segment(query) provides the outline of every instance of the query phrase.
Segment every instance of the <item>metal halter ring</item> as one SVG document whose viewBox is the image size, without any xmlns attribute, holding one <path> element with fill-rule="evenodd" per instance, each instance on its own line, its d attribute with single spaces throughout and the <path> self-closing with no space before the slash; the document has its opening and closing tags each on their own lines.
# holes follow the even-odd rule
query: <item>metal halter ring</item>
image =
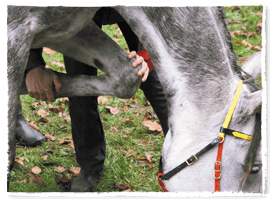
<svg viewBox="0 0 273 199">
<path fill-rule="evenodd" d="M 221 177 L 221 172 L 219 177 L 216 177 L 215 174 L 214 175 L 215 179 L 220 179 Z"/>
</svg>

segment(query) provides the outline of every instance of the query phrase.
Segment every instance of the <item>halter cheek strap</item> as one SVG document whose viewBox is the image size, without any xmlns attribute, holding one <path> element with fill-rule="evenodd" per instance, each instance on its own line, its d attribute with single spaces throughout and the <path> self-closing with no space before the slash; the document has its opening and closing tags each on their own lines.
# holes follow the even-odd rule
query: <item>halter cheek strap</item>
<svg viewBox="0 0 273 199">
<path fill-rule="evenodd" d="M 240 80 L 236 91 L 232 102 L 228 112 L 225 119 L 224 123 L 221 129 L 220 130 L 219 137 L 220 139 L 218 147 L 218 151 L 216 160 L 215 165 L 215 175 L 214 173 L 215 181 L 215 192 L 219 192 L 220 188 L 221 168 L 221 162 L 223 146 L 224 143 L 225 131 L 224 129 L 227 129 L 231 120 L 231 119 L 237 103 L 238 102 L 241 90 L 242 90 L 243 82 L 244 81 Z M 245 139 L 245 138 L 252 139 L 252 137 L 250 136 L 248 136 L 239 132 L 235 132 L 234 131 L 235 135 L 240 136 Z"/>
</svg>

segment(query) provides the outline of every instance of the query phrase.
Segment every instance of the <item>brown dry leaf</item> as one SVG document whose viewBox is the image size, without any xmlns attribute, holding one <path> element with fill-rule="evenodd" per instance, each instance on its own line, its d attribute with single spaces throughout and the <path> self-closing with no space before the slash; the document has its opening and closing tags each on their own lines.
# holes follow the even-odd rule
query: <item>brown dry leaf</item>
<svg viewBox="0 0 273 199">
<path fill-rule="evenodd" d="M 15 158 L 15 161 L 19 163 L 20 165 L 24 166 L 24 161 L 23 163 L 24 159 L 25 158 L 20 157 L 19 158 Z"/>
<path fill-rule="evenodd" d="M 61 112 L 59 112 L 58 115 L 61 119 L 63 117 L 63 113 Z"/>
<path fill-rule="evenodd" d="M 67 127 L 66 125 L 57 125 L 59 128 L 63 129 Z"/>
<path fill-rule="evenodd" d="M 255 14 L 258 16 L 262 16 L 264 14 L 260 11 L 259 11 Z"/>
<path fill-rule="evenodd" d="M 139 142 L 138 145 L 143 146 L 147 146 L 152 145 L 151 141 L 148 142 L 148 141 L 143 140 Z"/>
<path fill-rule="evenodd" d="M 59 140 L 59 145 L 65 144 L 69 144 L 73 142 L 73 140 Z"/>
<path fill-rule="evenodd" d="M 246 27 L 242 27 L 242 28 L 245 32 L 247 29 Z"/>
<path fill-rule="evenodd" d="M 46 152 L 51 153 L 54 151 L 55 147 L 53 146 L 49 147 L 46 151 Z"/>
<path fill-rule="evenodd" d="M 44 179 L 41 177 L 39 178 L 38 176 L 34 176 L 34 177 L 29 178 L 30 182 L 32 182 L 40 185 L 43 186 L 45 185 Z"/>
<path fill-rule="evenodd" d="M 151 155 L 147 155 L 146 159 L 150 162 L 148 163 L 152 163 L 153 162 L 152 159 Z"/>
<path fill-rule="evenodd" d="M 58 52 L 46 47 L 43 47 L 43 51 L 47 54 L 49 55 L 52 54 L 56 55 Z"/>
<path fill-rule="evenodd" d="M 128 185 L 124 183 L 115 183 L 116 187 L 117 187 L 121 190 L 126 190 L 128 187 Z"/>
<path fill-rule="evenodd" d="M 63 97 L 65 98 L 61 98 L 58 100 L 62 103 L 65 103 L 69 101 L 69 98 L 67 97 Z"/>
<path fill-rule="evenodd" d="M 118 108 L 109 106 L 106 106 L 107 109 L 109 109 L 110 113 L 114 115 L 115 114 L 119 113 L 120 111 Z"/>
<path fill-rule="evenodd" d="M 74 149 L 74 143 L 73 142 L 69 144 L 69 148 L 70 147 Z"/>
<path fill-rule="evenodd" d="M 43 135 L 48 139 L 52 141 L 55 141 L 56 139 L 57 138 L 51 135 L 47 134 L 44 133 Z"/>
<path fill-rule="evenodd" d="M 40 100 L 40 104 L 43 105 L 47 105 L 45 101 Z"/>
<path fill-rule="evenodd" d="M 71 123 L 71 119 L 69 115 L 64 118 L 67 123 Z"/>
<path fill-rule="evenodd" d="M 132 167 L 130 168 L 134 167 L 134 166 L 130 164 L 129 167 Z"/>
<path fill-rule="evenodd" d="M 152 151 L 147 151 L 143 153 L 147 154 L 151 154 L 155 152 Z"/>
<path fill-rule="evenodd" d="M 46 161 L 48 157 L 48 155 L 44 155 L 43 157 L 42 155 L 43 161 Z"/>
<path fill-rule="evenodd" d="M 138 169 L 143 175 L 145 172 L 139 169 Z"/>
<path fill-rule="evenodd" d="M 49 113 L 42 109 L 39 109 L 37 112 L 38 115 L 42 117 L 48 116 L 49 114 Z"/>
<path fill-rule="evenodd" d="M 126 153 L 128 153 L 126 150 L 122 149 L 119 151 Z"/>
<path fill-rule="evenodd" d="M 161 125 L 156 122 L 149 121 L 145 121 L 141 124 L 147 127 L 149 127 L 149 130 L 153 131 L 157 131 L 161 132 L 162 130 L 162 129 Z"/>
<path fill-rule="evenodd" d="M 64 108 L 60 105 L 61 106 L 52 107 L 54 108 L 49 108 L 50 111 L 56 113 L 63 112 L 64 110 Z"/>
<path fill-rule="evenodd" d="M 39 118 L 36 122 L 40 124 L 52 123 L 50 121 L 42 117 L 43 118 Z"/>
<path fill-rule="evenodd" d="M 66 169 L 64 167 L 58 166 L 54 171 L 61 173 L 65 171 Z"/>
<path fill-rule="evenodd" d="M 117 42 L 121 40 L 122 39 L 115 38 L 111 38 L 116 42 Z"/>
<path fill-rule="evenodd" d="M 68 170 L 74 175 L 72 176 L 78 176 L 80 172 L 81 168 L 82 167 L 75 167 Z"/>
<path fill-rule="evenodd" d="M 48 107 L 49 109 L 54 107 L 53 106 L 52 104 L 48 104 Z"/>
<path fill-rule="evenodd" d="M 247 47 L 248 47 L 252 48 L 252 45 L 245 40 L 243 40 L 242 43 L 243 44 Z"/>
<path fill-rule="evenodd" d="M 27 179 L 25 177 L 25 179 L 18 181 L 21 183 L 27 183 Z"/>
<path fill-rule="evenodd" d="M 133 190 L 135 188 L 129 180 L 125 177 L 125 179 L 128 183 L 129 181 L 130 187 L 130 189 Z"/>
<path fill-rule="evenodd" d="M 118 130 L 116 127 L 111 127 L 110 131 L 115 132 Z"/>
<path fill-rule="evenodd" d="M 33 106 L 37 108 L 38 108 L 39 102 L 36 102 L 32 103 Z"/>
<path fill-rule="evenodd" d="M 146 157 L 142 156 L 135 156 L 137 157 L 133 157 L 133 159 L 142 160 L 146 160 Z"/>
<path fill-rule="evenodd" d="M 60 63 L 61 60 L 59 59 L 53 62 L 50 63 L 56 65 L 59 67 L 65 68 L 65 67 L 63 63 Z"/>
<path fill-rule="evenodd" d="M 135 121 L 135 119 L 131 118 L 129 119 L 127 119 L 123 120 L 127 123 L 130 123 Z"/>
<path fill-rule="evenodd" d="M 257 45 L 253 45 L 252 49 L 260 50 L 261 52 L 262 48 L 262 47 Z"/>
<path fill-rule="evenodd" d="M 68 178 L 64 172 L 62 172 L 62 176 L 61 178 L 56 175 L 55 176 L 55 180 L 56 184 L 61 186 L 61 189 L 68 191 L 69 191 L 74 180 L 74 177 L 73 177 L 70 179 Z"/>
<path fill-rule="evenodd" d="M 40 168 L 36 166 L 37 167 L 33 167 L 31 170 L 34 174 L 38 174 L 41 173 L 41 169 Z"/>
<path fill-rule="evenodd" d="M 103 104 L 104 105 L 108 103 L 108 99 L 104 97 L 100 96 L 98 98 L 98 104 Z"/>
<path fill-rule="evenodd" d="M 39 131 L 39 127 L 32 121 L 27 121 L 28 123 L 34 130 Z"/>
</svg>

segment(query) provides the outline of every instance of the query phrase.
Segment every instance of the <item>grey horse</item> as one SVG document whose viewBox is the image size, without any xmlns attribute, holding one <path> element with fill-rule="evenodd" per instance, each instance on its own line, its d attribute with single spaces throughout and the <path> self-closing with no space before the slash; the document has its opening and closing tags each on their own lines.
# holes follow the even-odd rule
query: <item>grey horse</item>
<svg viewBox="0 0 273 199">
<path fill-rule="evenodd" d="M 162 151 L 163 173 L 168 172 L 195 153 L 217 136 L 231 102 L 239 80 L 243 78 L 240 69 L 236 63 L 236 57 L 233 51 L 229 33 L 225 25 L 223 9 L 219 7 L 128 7 L 118 6 L 114 8 L 123 17 L 137 36 L 149 54 L 164 89 L 165 95 L 168 101 L 169 115 L 169 130 L 164 143 Z M 59 93 L 55 93 L 55 97 L 64 97 L 102 95 L 113 95 L 124 98 L 129 98 L 134 94 L 140 83 L 140 78 L 136 75 L 138 68 L 131 68 L 132 61 L 126 59 L 126 53 L 119 47 L 91 21 L 99 8 L 41 7 L 30 7 L 8 6 L 8 73 L 9 107 L 8 125 L 9 129 L 9 169 L 11 171 L 15 155 L 15 145 L 16 105 L 20 94 L 26 93 L 23 80 L 30 48 L 49 47 L 83 63 L 95 66 L 105 72 L 106 75 L 91 78 L 86 76 L 68 77 L 62 74 L 58 74 L 63 86 Z M 262 178 L 260 169 L 254 174 L 250 172 L 257 161 L 256 154 L 260 146 L 260 137 L 255 135 L 261 135 L 259 114 L 261 110 L 262 98 L 262 92 L 252 84 L 252 79 L 247 79 L 244 83 L 241 94 L 230 124 L 230 128 L 253 136 L 253 141 L 243 140 L 232 137 L 226 136 L 223 154 L 221 185 L 221 191 L 232 191 L 261 192 Z M 214 164 L 216 156 L 216 147 L 206 153 L 198 162 L 183 170 L 164 182 L 168 191 L 214 191 Z M 241 178 L 245 173 L 245 179 Z"/>
</svg>

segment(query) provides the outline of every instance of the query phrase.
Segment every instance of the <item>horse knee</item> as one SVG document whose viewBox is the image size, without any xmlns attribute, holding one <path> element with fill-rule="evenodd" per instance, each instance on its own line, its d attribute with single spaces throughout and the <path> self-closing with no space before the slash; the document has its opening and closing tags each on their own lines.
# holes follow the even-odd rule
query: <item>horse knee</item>
<svg viewBox="0 0 273 199">
<path fill-rule="evenodd" d="M 127 81 L 127 79 L 125 78 L 121 78 L 117 83 L 113 85 L 113 89 L 117 97 L 122 98 L 128 99 L 132 97 L 133 97 L 137 90 L 140 85 L 141 81 L 141 78 L 135 79 L 133 80 L 131 79 Z"/>
</svg>

